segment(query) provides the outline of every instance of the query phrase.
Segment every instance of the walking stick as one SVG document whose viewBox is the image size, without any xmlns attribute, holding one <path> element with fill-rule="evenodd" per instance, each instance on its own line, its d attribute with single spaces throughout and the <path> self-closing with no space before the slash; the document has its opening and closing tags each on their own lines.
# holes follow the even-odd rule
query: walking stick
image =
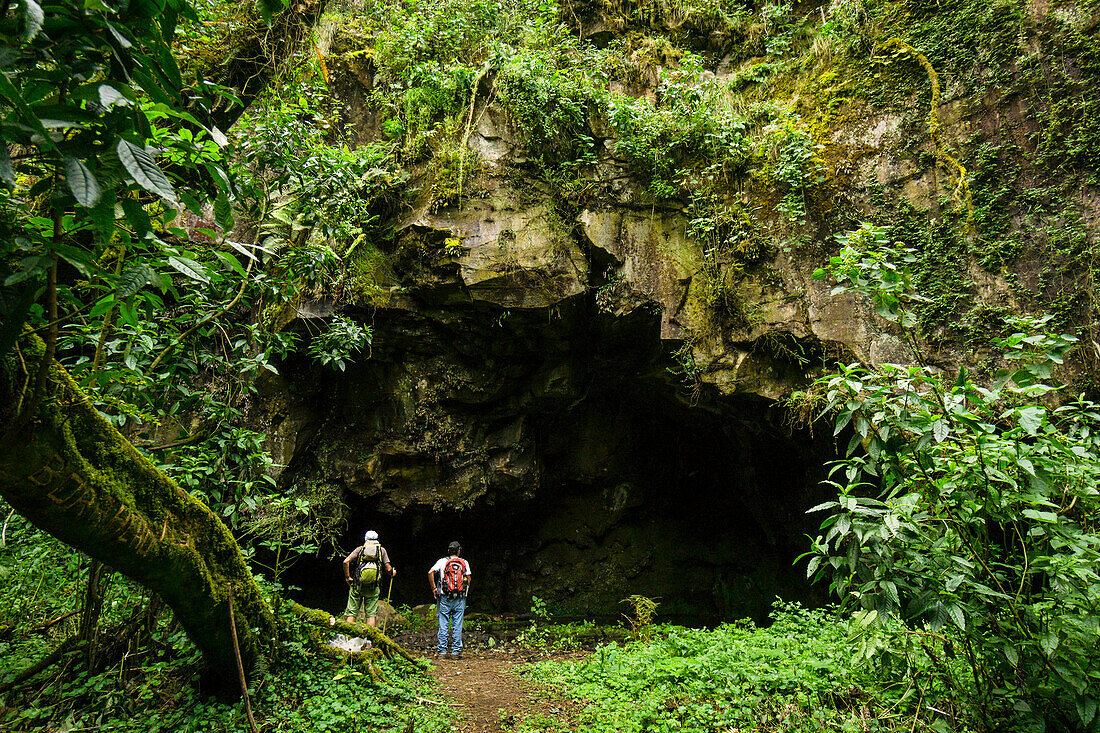
<svg viewBox="0 0 1100 733">
<path fill-rule="evenodd" d="M 392 605 L 390 602 L 392 595 L 392 587 L 394 578 L 392 574 L 391 574 L 387 596 L 386 600 L 387 604 L 390 608 L 391 613 L 387 615 L 385 619 L 384 618 L 382 633 L 385 634 L 389 619 L 392 614 L 393 610 Z"/>
</svg>

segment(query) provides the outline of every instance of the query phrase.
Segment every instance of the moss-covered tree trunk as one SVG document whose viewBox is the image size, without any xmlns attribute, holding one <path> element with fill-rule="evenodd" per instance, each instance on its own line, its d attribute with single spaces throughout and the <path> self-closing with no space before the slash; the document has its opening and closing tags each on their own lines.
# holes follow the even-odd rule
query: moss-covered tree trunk
<svg viewBox="0 0 1100 733">
<path fill-rule="evenodd" d="M 65 370 L 55 363 L 49 369 L 46 395 L 33 402 L 32 413 L 21 419 L 19 434 L 0 448 L 0 494 L 21 514 L 43 530 L 131 578 L 161 596 L 204 656 L 216 692 L 225 696 L 239 690 L 227 599 L 233 594 L 241 656 L 247 671 L 268 654 L 275 632 L 274 619 L 226 526 L 203 504 L 164 475 L 91 406 Z M 43 343 L 36 338 L 27 338 L 0 363 L 0 432 L 7 432 L 44 354 Z"/>
</svg>

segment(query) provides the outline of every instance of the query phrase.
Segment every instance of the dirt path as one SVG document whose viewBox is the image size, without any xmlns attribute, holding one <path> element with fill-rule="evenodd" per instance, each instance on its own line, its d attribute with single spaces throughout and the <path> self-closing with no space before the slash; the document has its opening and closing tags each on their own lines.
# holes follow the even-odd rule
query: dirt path
<svg viewBox="0 0 1100 733">
<path fill-rule="evenodd" d="M 515 668 L 535 659 L 530 652 L 511 649 L 469 649 L 461 660 L 431 658 L 434 668 L 432 675 L 439 683 L 441 697 L 451 704 L 457 718 L 457 732 L 462 733 L 506 733 L 514 730 L 528 720 L 527 730 L 568 731 L 573 729 L 579 705 L 554 691 L 517 675 Z M 556 659 L 575 658 L 577 654 L 562 653 L 551 657 Z"/>
</svg>

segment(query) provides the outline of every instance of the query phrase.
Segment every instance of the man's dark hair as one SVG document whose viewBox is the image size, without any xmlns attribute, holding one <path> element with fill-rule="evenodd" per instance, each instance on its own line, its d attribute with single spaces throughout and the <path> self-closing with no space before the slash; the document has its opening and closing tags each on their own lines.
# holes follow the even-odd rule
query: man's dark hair
<svg viewBox="0 0 1100 733">
<path fill-rule="evenodd" d="M 452 541 L 448 546 L 448 552 L 451 554 L 455 554 L 461 551 L 462 548 L 460 543 L 457 541 Z"/>
</svg>

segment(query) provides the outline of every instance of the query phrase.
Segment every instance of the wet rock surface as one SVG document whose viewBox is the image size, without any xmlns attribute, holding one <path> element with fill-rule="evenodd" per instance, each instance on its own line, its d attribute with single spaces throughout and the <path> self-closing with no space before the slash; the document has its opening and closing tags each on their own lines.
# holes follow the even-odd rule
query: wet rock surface
<svg viewBox="0 0 1100 733">
<path fill-rule="evenodd" d="M 704 619 L 762 616 L 775 595 L 815 598 L 794 561 L 819 523 L 804 512 L 824 498 L 822 467 L 836 452 L 832 436 L 793 425 L 783 402 L 836 362 L 914 363 L 908 335 L 876 314 L 865 298 L 839 293 L 812 275 L 837 251 L 833 236 L 866 221 L 898 224 L 897 231 L 933 252 L 959 281 L 931 283 L 942 292 L 957 287 L 929 332 L 921 359 L 948 370 L 988 358 L 952 334 L 989 337 L 984 318 L 1027 309 L 1020 302 L 1044 294 L 1035 255 L 1021 255 L 1015 271 L 976 263 L 982 241 L 966 234 L 948 250 L 945 223 L 966 215 L 930 130 L 929 102 L 919 94 L 897 95 L 891 108 L 826 89 L 835 72 L 819 78 L 827 110 L 797 95 L 785 113 L 801 119 L 820 165 L 821 187 L 803 194 L 803 218 L 782 214 L 773 150 L 759 149 L 758 171 L 731 171 L 724 204 L 744 215 L 745 236 L 722 252 L 692 232 L 695 202 L 682 189 L 656 199 L 618 150 L 607 114 L 584 121 L 594 151 L 582 185 L 567 194 L 533 163 L 539 157 L 486 75 L 475 91 L 465 143 L 471 174 L 446 200 L 424 194 L 396 218 L 392 240 L 378 243 L 389 274 L 366 292 L 341 294 L 340 312 L 374 328 L 373 351 L 336 374 L 297 356 L 266 381 L 251 408 L 257 426 L 267 432 L 279 483 L 307 494 L 326 491 L 348 510 L 347 550 L 365 526 L 377 528 L 397 564 L 408 570 L 395 591 L 397 602 L 412 605 L 429 600 L 423 576 L 451 539 L 460 538 L 475 569 L 473 609 L 525 611 L 536 596 L 565 613 L 618 615 L 622 598 L 635 593 L 658 597 L 664 612 Z M 1035 122 L 1027 104 L 1015 99 L 977 98 L 945 75 L 942 101 L 932 113 L 946 147 L 959 154 L 968 144 L 1029 146 Z M 714 62 L 698 83 L 740 75 L 753 60 L 748 37 L 708 33 L 689 25 L 664 29 Z M 371 107 L 372 66 L 357 61 L 335 69 L 336 85 L 359 143 L 378 140 L 381 111 Z M 631 57 L 631 78 L 610 80 L 610 92 L 660 103 L 658 61 Z M 624 20 L 596 3 L 574 17 L 576 35 L 601 47 L 626 30 Z M 306 303 L 289 316 L 288 328 L 307 336 L 332 303 Z M 1086 186 L 1064 188 L 1095 229 L 1096 195 Z M 1028 169 L 1019 185 L 1050 185 L 1042 171 Z M 418 192 L 432 189 L 429 172 L 413 167 Z M 956 320 L 964 310 L 972 319 L 963 330 Z M 1024 217 L 1005 225 L 1025 229 Z"/>
</svg>

